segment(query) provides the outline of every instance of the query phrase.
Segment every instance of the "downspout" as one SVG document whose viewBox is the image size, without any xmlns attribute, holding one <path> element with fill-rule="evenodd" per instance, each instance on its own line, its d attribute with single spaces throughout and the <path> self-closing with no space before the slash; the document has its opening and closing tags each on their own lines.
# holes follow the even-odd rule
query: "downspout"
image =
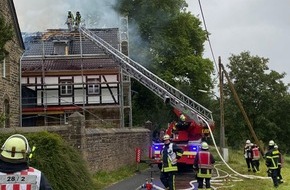
<svg viewBox="0 0 290 190">
<path fill-rule="evenodd" d="M 20 108 L 19 113 L 20 113 L 19 120 L 20 118 L 19 123 L 19 127 L 22 127 L 22 58 L 23 60 L 25 49 L 20 59 L 20 63 L 19 76 L 19 94 L 20 92 L 19 97 L 20 95 L 19 104 L 19 110 Z"/>
<path fill-rule="evenodd" d="M 85 116 L 85 107 L 86 101 L 87 97 L 86 99 L 86 94 L 84 80 L 83 65 L 83 51 L 82 34 L 80 30 L 79 29 L 80 39 L 80 46 L 81 62 L 81 69 L 82 85 L 83 101 L 82 107 L 82 111 L 84 118 Z M 86 81 L 87 83 L 87 80 Z"/>
</svg>

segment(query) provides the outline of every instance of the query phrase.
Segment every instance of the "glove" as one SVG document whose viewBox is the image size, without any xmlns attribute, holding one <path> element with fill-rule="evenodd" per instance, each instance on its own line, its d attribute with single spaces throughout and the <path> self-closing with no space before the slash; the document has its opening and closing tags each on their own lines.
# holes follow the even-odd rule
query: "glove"
<svg viewBox="0 0 290 190">
<path fill-rule="evenodd" d="M 272 175 L 272 171 L 271 170 L 267 170 L 268 177 L 271 177 Z"/>
</svg>

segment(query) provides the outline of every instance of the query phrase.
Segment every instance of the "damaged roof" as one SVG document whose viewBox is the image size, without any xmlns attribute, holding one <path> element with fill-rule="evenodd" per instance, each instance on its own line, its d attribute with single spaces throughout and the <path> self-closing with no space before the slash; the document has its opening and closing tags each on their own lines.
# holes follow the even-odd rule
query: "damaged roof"
<svg viewBox="0 0 290 190">
<path fill-rule="evenodd" d="M 77 70 L 82 70 L 80 69 L 87 70 L 106 68 L 108 69 L 111 68 L 115 68 L 119 66 L 111 59 L 101 58 L 90 58 L 86 59 L 76 58 L 74 59 L 50 59 L 42 61 L 43 60 L 22 60 L 22 70 L 23 72 L 28 71 L 41 71 L 42 69 L 45 71 L 56 71 Z"/>
<path fill-rule="evenodd" d="M 43 68 L 45 71 L 76 70 L 82 70 L 80 69 L 88 70 L 100 68 L 115 68 L 119 65 L 116 63 L 106 55 L 104 53 L 96 44 L 76 31 L 71 32 L 67 30 L 63 29 L 57 29 L 55 30 L 49 30 L 46 32 L 41 34 L 41 36 L 29 37 L 29 39 L 25 41 L 25 49 L 24 55 L 21 62 L 22 67 L 22 71 L 41 71 Z M 114 48 L 119 49 L 119 37 L 118 28 L 109 28 L 105 29 L 89 29 L 91 31 L 114 47 Z M 64 49 L 61 55 L 57 53 L 56 48 Z"/>
</svg>

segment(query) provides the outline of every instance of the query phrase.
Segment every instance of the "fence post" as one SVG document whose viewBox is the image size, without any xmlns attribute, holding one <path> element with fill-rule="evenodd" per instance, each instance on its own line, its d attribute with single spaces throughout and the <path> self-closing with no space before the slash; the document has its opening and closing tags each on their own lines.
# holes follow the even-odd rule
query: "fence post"
<svg viewBox="0 0 290 190">
<path fill-rule="evenodd" d="M 141 160 L 141 150 L 138 146 L 135 150 L 136 156 L 136 171 L 139 171 L 139 164 Z"/>
</svg>

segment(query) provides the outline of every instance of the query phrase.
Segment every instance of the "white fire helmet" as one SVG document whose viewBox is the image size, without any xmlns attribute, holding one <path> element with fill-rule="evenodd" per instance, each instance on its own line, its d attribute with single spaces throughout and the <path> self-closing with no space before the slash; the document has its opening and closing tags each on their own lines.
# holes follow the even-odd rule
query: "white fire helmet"
<svg viewBox="0 0 290 190">
<path fill-rule="evenodd" d="M 13 160 L 13 162 L 18 161 L 26 161 L 27 156 L 30 152 L 31 151 L 27 140 L 23 135 L 19 134 L 15 134 L 11 136 L 6 140 L 1 149 L 1 156 L 9 160 Z"/>
<path fill-rule="evenodd" d="M 250 144 L 252 142 L 250 140 L 246 140 L 246 144 Z"/>
<path fill-rule="evenodd" d="M 274 146 L 275 144 L 273 140 L 270 140 L 269 142 L 269 146 Z"/>
<path fill-rule="evenodd" d="M 209 148 L 208 143 L 204 142 L 202 142 L 201 147 L 202 149 L 207 150 Z"/>
</svg>

